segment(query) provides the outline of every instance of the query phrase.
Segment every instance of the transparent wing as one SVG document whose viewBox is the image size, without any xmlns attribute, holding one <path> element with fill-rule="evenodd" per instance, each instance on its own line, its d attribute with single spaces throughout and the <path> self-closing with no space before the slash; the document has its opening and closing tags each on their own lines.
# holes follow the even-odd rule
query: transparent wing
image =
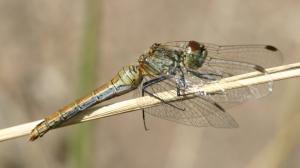
<svg viewBox="0 0 300 168">
<path fill-rule="evenodd" d="M 213 102 L 209 100 L 204 97 L 196 97 L 194 98 L 180 101 L 170 102 L 167 104 L 163 103 L 157 106 L 144 109 L 147 114 L 164 119 L 182 124 L 187 125 L 199 127 L 205 127 L 209 126 L 225 128 L 231 128 L 239 126 L 235 121 L 229 114 L 224 111 L 224 109 Z M 176 89 L 176 83 L 171 80 L 167 80 L 152 85 L 147 88 L 148 91 L 152 93 L 157 93 Z"/>
<path fill-rule="evenodd" d="M 205 43 L 199 42 L 199 43 L 204 45 L 208 52 L 208 59 L 212 58 L 216 59 L 213 61 L 220 60 L 229 60 L 235 62 L 243 62 L 263 66 L 261 67 L 267 68 L 273 66 L 281 65 L 283 61 L 282 53 L 276 48 L 274 46 L 268 45 L 259 44 L 237 45 L 218 45 L 210 43 Z M 173 49 L 176 49 L 185 50 L 189 42 L 190 41 L 174 41 L 170 42 L 166 42 L 161 45 L 167 46 Z M 232 62 L 231 66 L 236 66 L 236 64 Z"/>
<path fill-rule="evenodd" d="M 282 62 L 282 56 L 279 50 L 272 46 L 264 45 L 235 45 L 221 46 L 213 44 L 204 44 L 207 50 L 208 55 L 202 67 L 197 70 L 201 73 L 217 74 L 219 76 L 218 80 L 223 78 L 255 71 L 257 71 L 257 66 L 264 68 L 280 65 Z M 228 105 L 230 106 L 234 105 L 239 104 L 250 99 L 254 99 L 262 97 L 268 95 L 272 90 L 272 82 L 271 79 L 269 83 L 261 84 L 253 86 L 246 86 L 242 88 L 235 89 L 229 90 L 225 90 L 221 93 L 210 95 L 209 96 L 212 100 L 218 102 L 223 105 Z M 193 79 L 195 84 L 204 81 L 201 79 Z M 264 75 L 269 75 L 267 74 L 261 74 Z"/>
<path fill-rule="evenodd" d="M 220 62 L 225 61 L 232 61 L 232 63 L 227 63 L 227 65 L 223 65 L 223 68 L 226 68 L 228 71 L 228 66 L 235 67 L 237 67 L 233 69 L 242 69 L 236 66 L 240 65 L 234 62 L 247 63 L 262 66 L 262 67 L 267 68 L 273 66 L 281 65 L 283 60 L 281 52 L 276 48 L 272 46 L 268 45 L 223 45 L 225 46 L 217 45 L 213 44 L 203 43 L 208 52 L 208 61 L 211 57 L 213 59 L 212 63 L 220 61 Z"/>
<path fill-rule="evenodd" d="M 263 84 L 252 86 L 247 86 L 239 88 L 227 90 L 228 89 L 223 89 L 221 85 L 219 85 L 220 91 L 210 94 L 205 93 L 201 92 L 195 94 L 201 97 L 201 96 L 205 95 L 207 97 L 205 98 L 210 100 L 210 101 L 218 103 L 220 105 L 225 108 L 229 108 L 240 104 L 246 101 L 253 99 L 256 99 L 265 96 L 271 92 L 271 90 L 270 90 L 272 87 L 271 83 L 267 83 L 269 84 Z M 186 75 L 186 80 L 191 81 L 192 85 L 196 85 L 199 86 L 207 84 L 216 82 L 217 83 L 219 81 L 210 81 L 206 80 L 190 75 Z"/>
</svg>

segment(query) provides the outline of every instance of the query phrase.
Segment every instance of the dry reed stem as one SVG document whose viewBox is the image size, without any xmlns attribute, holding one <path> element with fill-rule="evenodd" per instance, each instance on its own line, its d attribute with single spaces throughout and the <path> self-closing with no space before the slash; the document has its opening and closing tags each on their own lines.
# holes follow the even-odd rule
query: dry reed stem
<svg viewBox="0 0 300 168">
<path fill-rule="evenodd" d="M 224 90 L 232 89 L 269 82 L 271 78 L 271 80 L 275 81 L 285 79 L 292 78 L 300 76 L 300 63 L 290 64 L 271 68 L 267 69 L 268 75 L 264 75 L 259 72 L 253 72 L 245 74 L 235 76 L 223 79 L 215 83 L 210 84 L 199 87 L 195 87 L 189 92 L 192 93 L 202 91 L 208 93 L 212 93 Z M 153 97 L 146 96 L 142 97 L 128 100 L 101 107 L 96 107 L 90 109 L 64 124 L 63 126 L 79 123 L 106 117 L 133 111 L 157 105 L 161 102 Z M 0 130 L 0 141 L 3 141 L 23 136 L 28 135 L 35 126 L 43 120 L 40 120 L 32 122 L 23 124 L 7 128 Z M 161 97 L 166 101 L 176 101 L 181 99 L 185 99 L 187 97 L 177 97 L 175 89 L 167 92 L 158 93 L 157 96 Z"/>
</svg>

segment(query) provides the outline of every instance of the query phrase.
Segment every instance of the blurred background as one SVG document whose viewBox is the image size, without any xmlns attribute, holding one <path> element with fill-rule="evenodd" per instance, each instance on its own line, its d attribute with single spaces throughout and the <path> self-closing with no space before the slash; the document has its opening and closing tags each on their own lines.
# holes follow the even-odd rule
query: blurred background
<svg viewBox="0 0 300 168">
<path fill-rule="evenodd" d="M 180 40 L 193 40 L 221 44 L 270 44 L 278 47 L 284 54 L 284 64 L 300 62 L 300 2 L 291 0 L 279 1 L 197 0 L 152 1 L 130 0 L 117 1 L 101 0 L 53 0 L 49 1 L 31 0 L 0 0 L 0 129 L 11 126 L 39 119 L 53 112 L 65 104 L 83 95 L 108 80 L 125 65 L 136 63 L 137 57 L 153 43 Z M 276 82 L 274 91 L 269 97 L 251 101 L 228 111 L 239 123 L 240 127 L 236 129 L 195 128 L 176 124 L 149 116 L 147 122 L 150 131 L 145 132 L 143 126 L 141 112 L 134 112 L 51 131 L 44 137 L 33 143 L 29 143 L 26 137 L 0 143 L 0 167 L 10 168 L 61 167 L 170 167 L 200 167 L 213 168 L 217 167 L 228 168 L 237 167 L 256 168 L 299 167 L 300 146 L 299 135 L 300 122 L 299 103 L 300 96 L 299 79 L 291 79 L 284 81 Z M 125 96 L 118 100 L 125 100 L 132 96 Z"/>
</svg>

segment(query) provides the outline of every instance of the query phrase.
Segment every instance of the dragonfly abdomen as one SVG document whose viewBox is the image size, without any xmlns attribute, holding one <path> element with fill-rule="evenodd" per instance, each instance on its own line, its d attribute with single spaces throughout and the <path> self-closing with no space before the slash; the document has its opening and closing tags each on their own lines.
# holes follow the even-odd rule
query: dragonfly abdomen
<svg viewBox="0 0 300 168">
<path fill-rule="evenodd" d="M 134 89 L 136 89 L 141 82 L 143 78 L 142 73 L 138 66 L 130 65 L 131 66 L 126 66 L 121 70 L 118 73 L 111 81 L 101 86 L 93 91 L 89 94 L 65 106 L 56 112 L 49 115 L 39 124 L 32 130 L 30 138 L 31 141 L 43 136 L 46 132 L 61 125 L 61 124 L 87 109 L 88 108 L 96 104 L 126 93 Z"/>
</svg>

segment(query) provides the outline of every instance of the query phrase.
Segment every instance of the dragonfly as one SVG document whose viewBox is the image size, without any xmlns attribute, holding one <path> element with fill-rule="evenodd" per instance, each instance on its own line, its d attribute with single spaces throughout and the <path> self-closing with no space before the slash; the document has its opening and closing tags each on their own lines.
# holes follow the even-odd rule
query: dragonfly
<svg viewBox="0 0 300 168">
<path fill-rule="evenodd" d="M 225 109 L 226 108 L 245 102 L 246 100 L 258 98 L 265 96 L 272 91 L 272 80 L 268 83 L 252 86 L 247 86 L 236 89 L 226 90 L 224 89 L 219 92 L 208 94 L 200 92 L 195 94 L 194 98 L 178 101 L 168 102 L 155 94 L 170 90 L 176 90 L 177 96 L 183 96 L 186 90 L 195 85 L 205 85 L 229 77 L 249 72 L 255 71 L 264 75 L 268 75 L 266 68 L 282 64 L 282 54 L 276 47 L 269 45 L 219 45 L 194 41 L 177 41 L 161 43 L 155 43 L 144 52 L 138 59 L 137 64 L 124 66 L 111 80 L 94 90 L 89 94 L 63 107 L 57 111 L 49 115 L 31 131 L 30 138 L 31 142 L 42 136 L 50 130 L 58 127 L 62 124 L 91 107 L 97 104 L 127 93 L 135 90 L 142 96 L 150 96 L 161 101 L 160 105 L 143 109 L 142 113 L 145 130 L 147 130 L 145 119 L 145 113 L 167 120 L 187 125 L 198 127 L 233 128 L 238 127 L 237 123 Z"/>
</svg>

